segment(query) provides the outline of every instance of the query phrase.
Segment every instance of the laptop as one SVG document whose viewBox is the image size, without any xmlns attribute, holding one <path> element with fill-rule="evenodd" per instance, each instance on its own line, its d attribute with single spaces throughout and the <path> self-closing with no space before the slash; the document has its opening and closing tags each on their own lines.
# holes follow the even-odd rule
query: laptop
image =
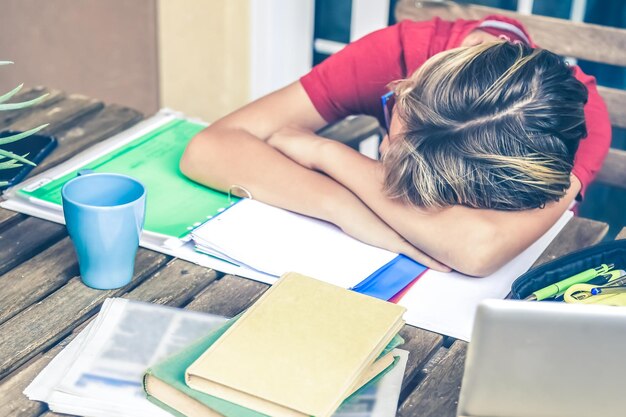
<svg viewBox="0 0 626 417">
<path fill-rule="evenodd" d="M 597 305 L 576 305 L 552 302 L 530 302 L 507 300 L 488 300 L 481 303 L 477 310 L 471 343 L 469 344 L 457 415 L 464 417 L 626 417 L 626 308 Z"/>
</svg>

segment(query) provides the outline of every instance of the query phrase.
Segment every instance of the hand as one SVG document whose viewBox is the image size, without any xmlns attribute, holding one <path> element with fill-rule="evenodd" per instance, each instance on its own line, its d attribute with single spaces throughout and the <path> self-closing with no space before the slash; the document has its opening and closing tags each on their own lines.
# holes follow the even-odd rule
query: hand
<svg viewBox="0 0 626 417">
<path fill-rule="evenodd" d="M 321 156 L 322 145 L 329 140 L 318 136 L 308 130 L 297 127 L 289 126 L 280 129 L 274 133 L 267 139 L 267 143 L 295 162 L 309 169 L 316 169 L 317 162 Z"/>
</svg>

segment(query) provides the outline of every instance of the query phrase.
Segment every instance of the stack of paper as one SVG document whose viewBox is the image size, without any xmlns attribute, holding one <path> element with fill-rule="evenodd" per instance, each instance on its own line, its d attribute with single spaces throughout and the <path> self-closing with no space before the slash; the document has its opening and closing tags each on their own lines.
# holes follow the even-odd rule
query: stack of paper
<svg viewBox="0 0 626 417">
<path fill-rule="evenodd" d="M 35 379 L 24 391 L 30 399 L 47 402 L 50 409 L 55 412 L 97 417 L 118 416 L 141 417 L 145 416 L 166 417 L 171 415 L 146 400 L 142 387 L 142 377 L 148 367 L 157 361 L 183 348 L 228 321 L 223 317 L 122 299 L 106 299 L 99 314 Z"/>
<path fill-rule="evenodd" d="M 234 416 L 244 415 L 305 416 L 325 417 L 332 415 L 342 403 L 369 382 L 389 372 L 402 359 L 391 350 L 402 340 L 396 335 L 403 324 L 404 308 L 369 297 L 295 273 L 289 273 L 284 276 L 257 301 L 250 309 L 195 345 L 149 370 L 145 380 L 146 391 L 154 402 L 184 415 L 203 416 L 202 410 L 217 410 L 221 415 Z"/>
</svg>

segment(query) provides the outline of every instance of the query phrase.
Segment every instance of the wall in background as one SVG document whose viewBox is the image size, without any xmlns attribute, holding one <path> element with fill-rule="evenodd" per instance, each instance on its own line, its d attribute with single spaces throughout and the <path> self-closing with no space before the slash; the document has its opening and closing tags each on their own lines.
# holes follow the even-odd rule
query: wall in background
<svg viewBox="0 0 626 417">
<path fill-rule="evenodd" d="M 286 85 L 294 81 L 311 69 L 313 57 L 312 44 L 313 40 L 314 0 L 250 0 L 251 9 L 250 14 L 250 99 L 255 99 Z"/>
<path fill-rule="evenodd" d="M 208 121 L 212 121 L 253 99 L 292 82 L 309 70 L 312 63 L 314 0 L 177 0 L 0 0 L 0 60 L 11 60 L 17 64 L 0 69 L 0 92 L 7 91 L 22 82 L 29 86 L 42 85 L 72 93 L 78 93 L 134 108 L 149 116 L 162 107 L 169 107 Z"/>
<path fill-rule="evenodd" d="M 158 32 L 161 105 L 182 111 L 189 115 L 212 121 L 245 103 L 249 95 L 249 69 L 250 63 L 249 36 L 249 14 L 250 8 L 248 0 L 211 1 L 201 0 L 188 0 L 182 1 L 158 0 Z"/>
<path fill-rule="evenodd" d="M 158 80 L 156 30 L 156 9 L 155 0 L 45 0 L 0 0 L 0 60 L 15 61 L 14 65 L 0 68 L 0 91 L 5 92 L 23 82 L 28 86 L 42 85 L 129 106 L 149 115 L 158 109 Z"/>
</svg>

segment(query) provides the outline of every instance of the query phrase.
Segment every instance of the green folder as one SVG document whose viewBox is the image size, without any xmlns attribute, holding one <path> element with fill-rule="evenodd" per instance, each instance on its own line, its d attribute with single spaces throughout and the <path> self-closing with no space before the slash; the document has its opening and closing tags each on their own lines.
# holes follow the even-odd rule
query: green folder
<svg viewBox="0 0 626 417">
<path fill-rule="evenodd" d="M 164 360 L 147 370 L 143 381 L 148 400 L 176 416 L 184 417 L 185 415 L 151 395 L 149 384 L 151 378 L 157 378 L 175 390 L 189 402 L 198 402 L 220 414 L 227 417 L 260 417 L 265 415 L 247 408 L 189 388 L 185 382 L 185 370 L 232 326 L 241 313 L 207 336 L 199 340 L 178 353 Z M 395 356 L 393 363 L 345 400 L 344 403 L 348 402 L 362 390 L 376 383 L 388 372 L 393 368 L 399 359 Z M 405 342 L 402 338 L 397 334 L 385 348 L 379 357 L 383 356 L 396 347 Z"/>
<path fill-rule="evenodd" d="M 201 131 L 206 126 L 183 119 L 175 119 L 84 165 L 34 190 L 19 190 L 17 194 L 61 206 L 61 189 L 66 182 L 76 177 L 78 170 L 91 170 L 96 172 L 117 173 L 130 176 L 140 181 L 147 188 L 146 215 L 144 230 L 171 237 L 179 238 L 188 234 L 190 229 L 200 224 L 229 206 L 231 202 L 227 194 L 209 188 L 188 179 L 179 171 L 179 161 L 188 143 L 194 135 Z M 231 200 L 238 201 L 237 196 Z"/>
</svg>

